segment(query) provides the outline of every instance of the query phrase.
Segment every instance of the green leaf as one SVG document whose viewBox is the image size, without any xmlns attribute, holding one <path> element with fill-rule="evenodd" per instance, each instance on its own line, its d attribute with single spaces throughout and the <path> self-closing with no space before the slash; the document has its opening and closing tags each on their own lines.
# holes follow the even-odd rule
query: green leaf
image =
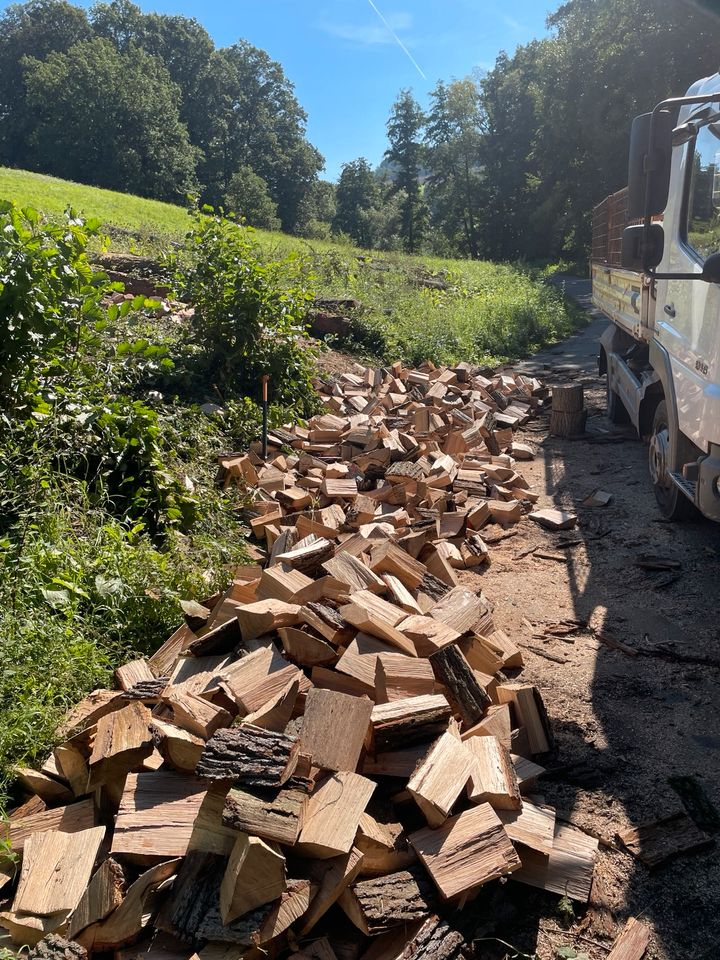
<svg viewBox="0 0 720 960">
<path fill-rule="evenodd" d="M 67 607 L 70 602 L 70 593 L 66 590 L 53 590 L 44 588 L 40 590 L 43 597 L 49 605 L 55 609 L 61 609 Z"/>
<path fill-rule="evenodd" d="M 123 586 L 123 581 L 117 577 L 113 578 L 107 578 L 102 575 L 95 576 L 95 589 L 99 595 L 106 598 L 121 593 Z"/>
</svg>

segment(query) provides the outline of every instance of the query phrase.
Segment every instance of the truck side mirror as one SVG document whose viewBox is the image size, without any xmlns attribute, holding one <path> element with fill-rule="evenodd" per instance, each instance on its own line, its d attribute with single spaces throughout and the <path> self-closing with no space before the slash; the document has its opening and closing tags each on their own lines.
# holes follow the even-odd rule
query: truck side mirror
<svg viewBox="0 0 720 960">
<path fill-rule="evenodd" d="M 656 114 L 653 135 L 653 143 L 650 144 L 651 113 L 637 116 L 632 123 L 630 139 L 628 174 L 628 220 L 658 215 L 664 211 L 668 199 L 673 130 L 672 114 L 663 110 Z M 649 209 L 646 209 L 646 194 L 649 179 Z"/>
<path fill-rule="evenodd" d="M 716 253 L 711 255 L 705 260 L 701 276 L 702 280 L 711 283 L 720 283 L 720 253 Z"/>
<path fill-rule="evenodd" d="M 664 230 L 660 223 L 651 223 L 647 235 L 642 224 L 628 226 L 623 230 L 621 250 L 621 261 L 623 268 L 636 272 L 640 272 L 644 269 L 657 267 L 662 259 L 664 247 Z"/>
</svg>

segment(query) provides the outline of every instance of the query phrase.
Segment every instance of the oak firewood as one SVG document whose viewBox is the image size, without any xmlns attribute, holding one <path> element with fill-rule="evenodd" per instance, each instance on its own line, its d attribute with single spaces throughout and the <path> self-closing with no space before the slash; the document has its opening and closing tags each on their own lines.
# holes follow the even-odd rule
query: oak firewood
<svg viewBox="0 0 720 960">
<path fill-rule="evenodd" d="M 356 882 L 340 900 L 340 904 L 354 924 L 366 934 L 372 936 L 405 924 L 430 916 L 436 907 L 437 896 L 430 880 L 421 868 L 416 867 L 384 876 Z"/>
<path fill-rule="evenodd" d="M 444 695 L 437 694 L 405 698 L 374 706 L 371 716 L 374 745 L 377 752 L 406 748 L 414 744 L 435 739 L 446 731 L 451 715 L 450 705 Z"/>
<path fill-rule="evenodd" d="M 511 703 L 518 722 L 525 730 L 527 734 L 529 747 L 532 754 L 540 754 L 548 752 L 553 746 L 553 738 L 546 712 L 539 692 L 533 684 L 501 684 L 497 689 L 497 695 L 500 703 Z"/>
<path fill-rule="evenodd" d="M 446 688 L 464 723 L 469 727 L 480 721 L 491 702 L 490 698 L 469 665 L 461 650 L 456 646 L 447 646 L 432 655 L 430 661 L 436 677 Z"/>
<path fill-rule="evenodd" d="M 279 898 L 286 888 L 285 859 L 278 847 L 259 838 L 240 832 L 230 856 L 220 889 L 220 909 L 223 923 L 227 924 L 256 908 Z"/>
<path fill-rule="evenodd" d="M 55 830 L 30 836 L 25 843 L 21 873 L 12 908 L 13 912 L 46 916 L 61 914 L 66 918 L 77 906 L 89 882 L 95 860 L 105 833 L 105 827 L 94 827 L 73 833 L 63 833 Z"/>
<path fill-rule="evenodd" d="M 229 712 L 205 699 L 196 695 L 179 692 L 174 692 L 171 686 L 169 692 L 163 696 L 163 700 L 172 712 L 173 722 L 195 736 L 207 739 L 219 728 L 229 726 L 233 719 Z"/>
<path fill-rule="evenodd" d="M 140 702 L 130 702 L 120 709 L 99 718 L 92 751 L 89 760 L 89 789 L 93 789 L 110 779 L 120 777 L 142 763 L 143 759 L 149 757 L 153 749 L 152 737 L 149 731 L 150 711 Z"/>
<path fill-rule="evenodd" d="M 482 804 L 448 819 L 439 829 L 425 828 L 410 835 L 409 840 L 432 878 L 444 899 L 451 899 L 473 891 L 482 884 L 520 869 L 521 862 L 498 816 L 488 804 Z"/>
<path fill-rule="evenodd" d="M 154 717 L 149 727 L 156 747 L 169 765 L 178 770 L 190 773 L 194 771 L 205 745 L 204 739 L 191 733 L 188 730 Z"/>
<path fill-rule="evenodd" d="M 99 951 L 112 950 L 134 941 L 150 921 L 152 914 L 150 907 L 155 893 L 160 886 L 174 875 L 181 861 L 176 858 L 156 865 L 144 872 L 129 888 L 121 904 L 103 920 L 92 924 L 78 935 L 78 940 L 88 951 Z"/>
<path fill-rule="evenodd" d="M 126 882 L 122 866 L 111 857 L 107 857 L 96 871 L 76 907 L 70 917 L 66 935 L 72 940 L 80 932 L 90 925 L 103 920 L 123 902 L 126 889 Z"/>
<path fill-rule="evenodd" d="M 464 747 L 472 756 L 475 762 L 468 786 L 468 796 L 472 802 L 488 802 L 495 809 L 519 810 L 522 804 L 519 787 L 508 749 L 494 736 L 473 736 L 465 741 Z"/>
<path fill-rule="evenodd" d="M 434 694 L 435 680 L 431 664 L 425 658 L 411 658 L 401 653 L 379 653 L 375 663 L 375 680 L 376 702 L 380 703 L 415 696 Z"/>
<path fill-rule="evenodd" d="M 289 627 L 287 628 L 279 628 L 278 632 L 283 645 L 283 651 L 288 658 L 299 665 L 311 668 L 315 666 L 334 663 L 338 657 L 336 650 L 324 640 L 310 633 L 300 629 Z"/>
<path fill-rule="evenodd" d="M 450 733 L 444 733 L 430 748 L 426 755 L 421 759 L 407 785 L 407 789 L 422 811 L 428 823 L 432 826 L 440 826 L 448 817 L 455 802 L 464 789 L 469 778 L 475 771 L 475 765 L 470 753 L 460 740 Z"/>
<path fill-rule="evenodd" d="M 196 768 L 196 775 L 213 780 L 236 780 L 248 786 L 269 787 L 278 787 L 285 783 L 293 773 L 297 762 L 298 746 L 296 738 L 246 724 L 240 727 L 219 730 L 207 743 Z"/>
<path fill-rule="evenodd" d="M 373 782 L 355 773 L 341 771 L 330 776 L 314 791 L 308 803 L 297 849 L 300 853 L 322 859 L 331 858 L 351 851 L 360 818 L 375 788 Z"/>
<path fill-rule="evenodd" d="M 284 626 L 293 626 L 299 622 L 300 607 L 298 605 L 275 599 L 267 599 L 244 605 L 238 606 L 236 613 L 243 639 L 247 641 Z"/>
<path fill-rule="evenodd" d="M 306 791 L 296 786 L 287 786 L 279 791 L 243 788 L 238 787 L 230 790 L 225 799 L 222 815 L 223 824 L 234 829 L 258 836 L 265 840 L 278 842 L 292 847 L 298 839 L 308 798 Z"/>
<path fill-rule="evenodd" d="M 369 698 L 360 698 L 329 690 L 313 689 L 307 694 L 304 716 L 299 738 L 301 751 L 310 754 L 314 766 L 336 771 L 355 771 L 368 733 L 373 704 Z"/>
</svg>

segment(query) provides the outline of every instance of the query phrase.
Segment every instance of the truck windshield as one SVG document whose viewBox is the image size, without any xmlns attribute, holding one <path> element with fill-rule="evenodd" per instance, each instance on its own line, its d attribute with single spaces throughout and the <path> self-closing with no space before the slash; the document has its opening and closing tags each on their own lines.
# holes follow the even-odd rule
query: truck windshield
<svg viewBox="0 0 720 960">
<path fill-rule="evenodd" d="M 688 213 L 687 228 L 687 241 L 703 260 L 713 253 L 720 251 L 720 131 L 717 124 L 711 124 L 700 129 L 694 143 L 689 146 L 693 153 L 693 165 L 691 170 L 687 209 Z"/>
</svg>

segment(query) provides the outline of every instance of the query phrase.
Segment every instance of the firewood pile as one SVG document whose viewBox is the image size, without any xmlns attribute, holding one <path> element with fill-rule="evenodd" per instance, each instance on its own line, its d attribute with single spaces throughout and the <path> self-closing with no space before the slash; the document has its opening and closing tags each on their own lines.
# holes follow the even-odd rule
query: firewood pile
<svg viewBox="0 0 720 960">
<path fill-rule="evenodd" d="M 523 664 L 520 648 L 494 623 L 492 606 L 468 573 L 486 563 L 493 543 L 531 512 L 535 497 L 518 466 L 534 452 L 513 438 L 513 428 L 533 418 L 547 393 L 538 381 L 508 372 L 488 378 L 472 367 L 405 369 L 397 363 L 389 372 L 358 367 L 333 382 L 317 382 L 328 411 L 306 424 L 272 431 L 267 462 L 253 450 L 220 457 L 218 483 L 244 487 L 251 531 L 264 545 L 221 595 L 186 605 L 186 621 L 149 657 L 117 668 L 117 690 L 96 690 L 65 717 L 55 751 L 40 770 L 17 771 L 31 796 L 2 827 L 19 864 L 0 875 L 6 898 L 0 920 L 15 944 L 38 944 L 36 956 L 59 958 L 114 951 L 117 957 L 220 958 L 261 955 L 336 960 L 452 959 L 466 951 L 474 897 L 504 896 L 504 877 L 585 902 L 589 896 L 597 841 L 563 821 L 535 793 L 553 739 L 539 691 L 518 676 Z"/>
</svg>

